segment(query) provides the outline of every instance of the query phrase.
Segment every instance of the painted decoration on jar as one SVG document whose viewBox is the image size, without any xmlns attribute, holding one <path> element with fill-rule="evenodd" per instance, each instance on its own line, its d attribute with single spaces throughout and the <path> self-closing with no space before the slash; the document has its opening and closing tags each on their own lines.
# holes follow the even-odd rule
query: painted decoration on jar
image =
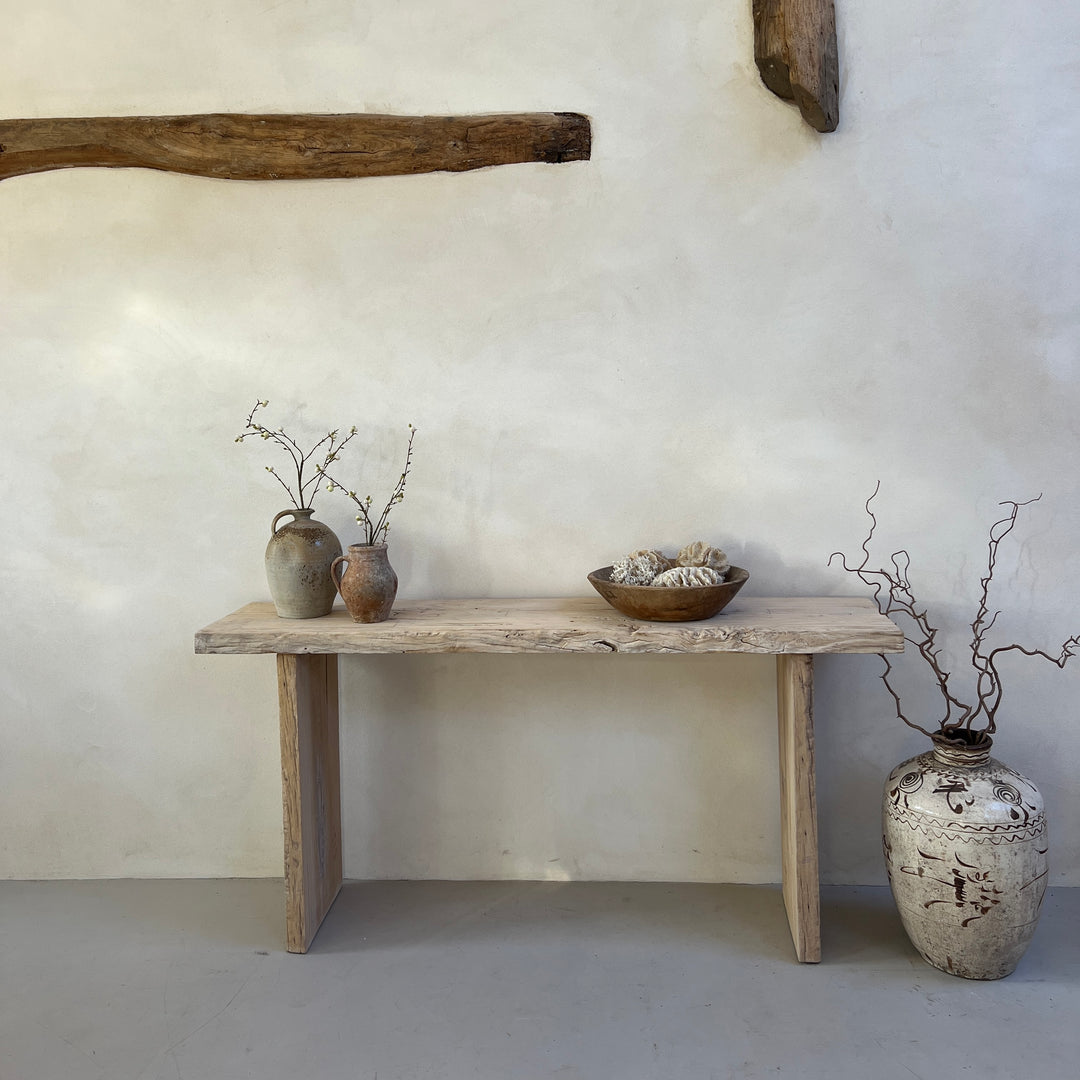
<svg viewBox="0 0 1080 1080">
<path fill-rule="evenodd" d="M 991 739 L 976 746 L 956 745 L 936 737 L 934 749 L 898 765 L 887 778 L 883 799 L 883 846 L 890 885 L 907 935 L 926 961 L 941 970 L 970 979 L 998 979 L 1012 973 L 1035 932 L 1047 881 L 1047 825 L 1042 796 L 1030 780 L 990 756 Z"/>
</svg>

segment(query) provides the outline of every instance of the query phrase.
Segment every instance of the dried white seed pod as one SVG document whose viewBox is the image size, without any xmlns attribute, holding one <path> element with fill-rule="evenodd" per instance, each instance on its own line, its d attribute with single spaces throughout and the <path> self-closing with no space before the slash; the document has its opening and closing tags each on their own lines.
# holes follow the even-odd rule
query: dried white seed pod
<svg viewBox="0 0 1080 1080">
<path fill-rule="evenodd" d="M 676 560 L 676 565 L 688 567 L 710 567 L 723 575 L 730 569 L 730 563 L 725 552 L 702 541 L 696 541 L 681 549 Z"/>
<path fill-rule="evenodd" d="M 610 576 L 613 582 L 631 585 L 649 585 L 656 575 L 668 569 L 673 565 L 671 560 L 658 551 L 645 549 L 640 549 L 615 562 Z"/>
<path fill-rule="evenodd" d="M 721 584 L 724 579 L 724 574 L 706 566 L 678 566 L 665 571 L 654 578 L 651 584 L 655 587 L 668 586 L 704 586 Z"/>
</svg>

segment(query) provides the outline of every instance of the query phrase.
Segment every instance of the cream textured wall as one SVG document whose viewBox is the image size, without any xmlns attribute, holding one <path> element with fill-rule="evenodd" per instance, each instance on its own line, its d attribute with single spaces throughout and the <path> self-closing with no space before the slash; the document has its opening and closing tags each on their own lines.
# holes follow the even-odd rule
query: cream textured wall
<svg viewBox="0 0 1080 1080">
<path fill-rule="evenodd" d="M 5 36 L 0 108 L 7 117 L 224 111 L 583 111 L 594 119 L 591 163 L 359 181 L 236 184 L 141 171 L 72 170 L 0 182 L 0 503 L 0 874 L 8 877 L 280 874 L 280 808 L 273 658 L 194 657 L 194 630 L 266 591 L 261 562 L 270 519 L 281 506 L 262 445 L 232 443 L 254 398 L 270 398 L 272 418 L 293 428 L 359 424 L 367 457 L 355 486 L 382 493 L 398 470 L 407 421 L 418 425 L 415 472 L 390 536 L 404 596 L 585 594 L 585 573 L 632 547 L 710 539 L 751 570 L 756 595 L 858 592 L 826 557 L 862 540 L 862 503 L 880 477 L 881 552 L 908 544 L 920 593 L 958 629 L 972 617 L 987 528 L 1001 499 L 1046 494 L 1024 517 L 1000 570 L 1001 634 L 1050 648 L 1079 627 L 1080 435 L 1077 9 L 1045 0 L 1014 6 L 919 0 L 901 5 L 841 4 L 842 118 L 838 133 L 821 138 L 761 86 L 753 64 L 749 0 L 593 3 L 460 0 L 134 3 L 0 0 Z M 778 864 L 772 665 L 766 658 L 454 657 L 351 659 L 343 664 L 343 762 L 348 876 L 776 880 Z M 925 742 L 891 717 L 873 656 L 819 662 L 818 732 L 822 851 L 827 881 L 881 882 L 877 806 L 883 776 Z M 1063 672 L 1022 658 L 1010 664 L 998 755 L 1037 780 L 1052 812 L 1053 880 L 1080 885 L 1079 663 Z M 317 514 L 353 540 L 347 503 L 324 493 Z M 913 712 L 934 713 L 933 696 L 913 690 Z"/>
</svg>

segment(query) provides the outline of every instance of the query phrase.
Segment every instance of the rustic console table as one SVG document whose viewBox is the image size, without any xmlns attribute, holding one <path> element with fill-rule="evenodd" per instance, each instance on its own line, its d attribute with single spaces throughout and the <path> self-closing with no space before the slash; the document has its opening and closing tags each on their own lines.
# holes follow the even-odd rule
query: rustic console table
<svg viewBox="0 0 1080 1080">
<path fill-rule="evenodd" d="M 902 651 L 902 632 L 868 600 L 848 598 L 740 598 L 717 617 L 698 623 L 641 623 L 619 614 L 599 598 L 400 601 L 386 623 L 356 625 L 341 608 L 317 620 L 280 620 L 269 602 L 252 603 L 201 630 L 195 637 L 196 653 L 277 653 L 283 788 L 287 946 L 290 952 L 306 952 L 342 883 L 337 655 L 346 654 L 475 652 L 502 653 L 747 653 L 776 654 L 783 895 L 797 957 L 802 962 L 820 961 L 819 893 L 813 726 L 813 653 L 877 653 Z"/>
</svg>

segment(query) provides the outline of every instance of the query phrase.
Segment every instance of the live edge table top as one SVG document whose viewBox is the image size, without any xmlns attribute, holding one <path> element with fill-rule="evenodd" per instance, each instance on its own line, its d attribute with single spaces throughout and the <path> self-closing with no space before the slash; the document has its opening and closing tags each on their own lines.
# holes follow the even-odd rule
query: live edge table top
<svg viewBox="0 0 1080 1080">
<path fill-rule="evenodd" d="M 259 653 L 302 654 L 487 652 L 492 653 L 691 653 L 730 652 L 768 654 L 875 653 L 903 651 L 903 633 L 867 599 L 846 597 L 786 598 L 738 597 L 721 613 L 709 620 L 677 623 L 641 622 L 619 613 L 599 597 L 562 598 L 400 600 L 387 622 L 358 625 L 340 606 L 322 618 L 299 620 L 279 619 L 271 602 L 254 602 L 198 631 L 195 640 L 196 653 L 253 654 Z"/>
</svg>

